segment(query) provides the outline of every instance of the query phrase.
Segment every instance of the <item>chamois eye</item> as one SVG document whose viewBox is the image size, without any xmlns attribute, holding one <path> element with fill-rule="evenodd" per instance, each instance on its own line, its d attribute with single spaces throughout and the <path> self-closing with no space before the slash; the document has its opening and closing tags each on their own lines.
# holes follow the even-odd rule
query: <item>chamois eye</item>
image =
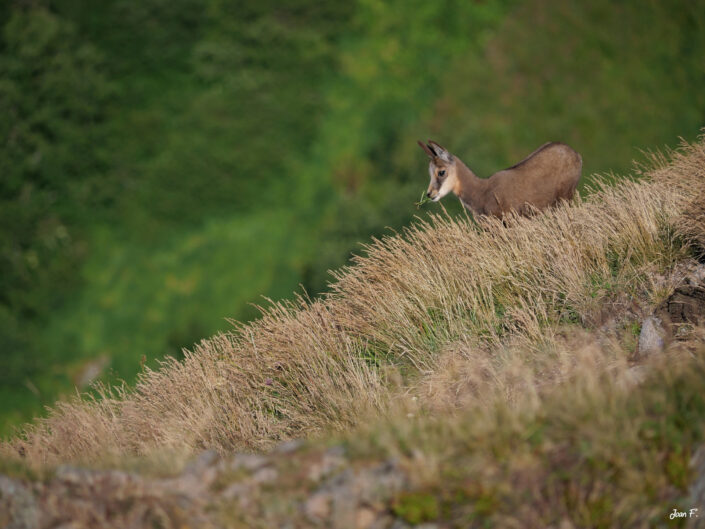
<svg viewBox="0 0 705 529">
<path fill-rule="evenodd" d="M 446 171 L 444 170 L 442 170 L 438 172 L 438 177 L 442 178 L 443 176 L 444 178 Z"/>
</svg>

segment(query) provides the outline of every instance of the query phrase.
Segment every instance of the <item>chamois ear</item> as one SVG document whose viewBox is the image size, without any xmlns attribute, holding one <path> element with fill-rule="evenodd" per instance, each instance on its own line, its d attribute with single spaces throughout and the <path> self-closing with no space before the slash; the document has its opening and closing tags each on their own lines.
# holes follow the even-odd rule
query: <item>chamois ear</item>
<svg viewBox="0 0 705 529">
<path fill-rule="evenodd" d="M 453 160 L 453 156 L 443 147 L 436 142 L 431 140 L 427 140 L 429 145 L 438 158 L 447 163 L 451 163 Z"/>
<path fill-rule="evenodd" d="M 417 142 L 422 149 L 426 152 L 428 156 L 432 159 L 436 158 L 436 154 L 429 146 L 425 144 L 420 140 L 417 141 L 419 142 Z"/>
</svg>

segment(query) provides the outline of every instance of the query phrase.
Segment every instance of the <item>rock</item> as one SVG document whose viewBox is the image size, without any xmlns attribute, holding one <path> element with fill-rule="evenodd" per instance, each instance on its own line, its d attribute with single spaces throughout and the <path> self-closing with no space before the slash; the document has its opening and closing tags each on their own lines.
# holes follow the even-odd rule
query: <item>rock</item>
<svg viewBox="0 0 705 529">
<path fill-rule="evenodd" d="M 218 477 L 220 457 L 216 451 L 208 450 L 203 452 L 186 465 L 181 475 L 166 481 L 177 489 L 187 493 L 203 493 Z"/>
<path fill-rule="evenodd" d="M 686 281 L 689 285 L 694 286 L 702 285 L 705 281 L 705 265 L 699 263 L 695 268 L 691 270 L 689 275 L 686 279 Z"/>
<path fill-rule="evenodd" d="M 362 507 L 357 510 L 355 517 L 355 529 L 371 529 L 377 517 L 377 513 L 373 510 L 367 507 Z"/>
<path fill-rule="evenodd" d="M 276 480 L 278 476 L 278 471 L 270 467 L 262 468 L 253 474 L 252 478 L 252 482 L 256 484 L 270 483 Z"/>
<path fill-rule="evenodd" d="M 311 477 L 318 478 L 334 470 L 339 471 L 322 482 L 318 491 L 305 502 L 303 509 L 309 520 L 319 523 L 326 521 L 329 528 L 340 529 L 356 528 L 365 529 L 390 529 L 396 521 L 385 513 L 388 499 L 406 486 L 407 482 L 403 472 L 394 460 L 386 461 L 372 467 L 353 469 L 344 467 L 343 449 L 339 448 L 328 450 L 320 461 L 329 461 L 325 469 L 316 469 Z M 344 470 L 340 471 L 341 465 Z"/>
<path fill-rule="evenodd" d="M 185 466 L 184 473 L 201 474 L 218 461 L 219 457 L 218 453 L 213 450 L 206 450 L 201 453 L 194 459 Z"/>
<path fill-rule="evenodd" d="M 333 495 L 333 507 L 332 526 L 336 529 L 346 529 L 355 527 L 356 513 L 358 498 L 354 492 L 353 483 L 353 479 L 348 479 L 345 484 L 335 488 Z"/>
<path fill-rule="evenodd" d="M 337 457 L 342 457 L 345 455 L 345 451 L 344 447 L 340 445 L 336 445 L 331 447 L 327 449 L 325 453 L 330 456 Z"/>
<path fill-rule="evenodd" d="M 662 321 L 666 339 L 684 340 L 688 338 L 693 327 L 700 325 L 705 319 L 705 287 L 700 279 L 701 275 L 689 277 L 686 283 L 676 288 L 674 292 L 655 309 L 654 316 Z"/>
<path fill-rule="evenodd" d="M 677 288 L 667 301 L 666 306 L 670 320 L 674 323 L 683 323 L 688 322 L 696 324 L 705 316 L 705 289 L 701 286 L 695 286 L 690 285 Z"/>
<path fill-rule="evenodd" d="M 342 454 L 342 451 L 330 449 L 321 456 L 320 460 L 311 464 L 307 474 L 308 479 L 312 481 L 317 482 L 329 476 L 331 473 L 344 465 L 345 461 Z"/>
<path fill-rule="evenodd" d="M 230 470 L 235 471 L 243 469 L 253 472 L 267 465 L 268 461 L 266 457 L 254 454 L 238 454 L 230 461 L 229 468 Z"/>
<path fill-rule="evenodd" d="M 642 323 L 638 346 L 638 353 L 639 357 L 643 358 L 663 352 L 665 344 L 664 338 L 665 332 L 660 319 L 653 316 L 648 316 Z"/>
<path fill-rule="evenodd" d="M 280 444 L 274 448 L 273 453 L 286 454 L 290 454 L 299 450 L 304 445 L 304 441 L 300 439 L 295 439 L 293 440 L 287 441 Z"/>
<path fill-rule="evenodd" d="M 304 504 L 304 513 L 312 522 L 320 522 L 328 518 L 331 512 L 331 502 L 332 498 L 330 494 L 326 492 L 319 492 L 310 497 Z"/>
<path fill-rule="evenodd" d="M 39 527 L 39 512 L 35 498 L 29 489 L 19 481 L 0 475 L 0 527 L 5 527 L 9 529 L 34 529 Z"/>
<path fill-rule="evenodd" d="M 359 473 L 356 479 L 356 490 L 359 497 L 362 502 L 368 505 L 374 505 L 378 503 L 383 503 L 391 496 L 404 489 L 407 481 L 403 472 L 395 461 L 391 460 L 382 463 L 377 466 L 365 470 Z"/>
<path fill-rule="evenodd" d="M 221 494 L 224 499 L 229 500 L 240 499 L 249 493 L 249 487 L 246 483 L 237 482 L 228 486 Z"/>
</svg>

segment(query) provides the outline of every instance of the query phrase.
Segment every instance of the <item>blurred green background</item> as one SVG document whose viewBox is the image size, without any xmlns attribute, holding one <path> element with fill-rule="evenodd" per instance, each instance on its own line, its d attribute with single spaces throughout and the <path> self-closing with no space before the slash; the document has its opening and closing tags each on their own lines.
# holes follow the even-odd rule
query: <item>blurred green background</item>
<svg viewBox="0 0 705 529">
<path fill-rule="evenodd" d="M 414 141 L 431 137 L 450 148 L 481 176 L 509 166 L 549 139 L 567 142 L 583 154 L 585 174 L 628 171 L 642 151 L 696 138 L 705 120 L 705 2 L 689 0 L 439 1 L 240 0 L 20 0 L 0 3 L 0 433 L 7 435 L 17 424 L 43 412 L 44 406 L 81 390 L 96 376 L 111 382 L 132 381 L 140 369 L 230 326 L 225 317 L 248 321 L 259 313 L 251 304 L 290 296 L 302 285 L 312 296 L 326 290 L 327 270 L 344 264 L 359 242 L 405 225 L 439 205 L 417 211 L 413 204 L 427 184 L 426 158 Z M 455 199 L 444 201 L 451 214 L 460 212 Z"/>
</svg>

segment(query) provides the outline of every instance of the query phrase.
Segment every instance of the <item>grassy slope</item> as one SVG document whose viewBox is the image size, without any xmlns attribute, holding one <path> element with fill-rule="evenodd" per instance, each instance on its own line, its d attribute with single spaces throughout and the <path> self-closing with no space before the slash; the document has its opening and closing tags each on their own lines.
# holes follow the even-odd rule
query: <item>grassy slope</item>
<svg viewBox="0 0 705 529">
<path fill-rule="evenodd" d="M 530 219 L 517 219 L 509 229 L 491 220 L 476 226 L 469 221 L 435 218 L 432 224 L 420 224 L 403 234 L 374 243 L 355 265 L 340 272 L 332 292 L 326 299 L 273 305 L 262 318 L 234 332 L 203 341 L 183 362 L 170 361 L 159 370 L 143 372 L 134 392 L 116 391 L 100 400 L 59 404 L 47 420 L 42 420 L 5 448 L 19 450 L 34 464 L 78 458 L 93 460 L 109 454 L 145 454 L 168 447 L 178 450 L 264 448 L 281 439 L 352 427 L 369 413 L 382 414 L 403 387 L 423 387 L 423 377 L 438 371 L 449 354 L 458 353 L 472 365 L 483 365 L 493 379 L 506 376 L 512 362 L 496 352 L 509 345 L 532 351 L 524 366 L 538 380 L 565 376 L 574 367 L 570 359 L 553 352 L 562 342 L 565 327 L 596 329 L 604 323 L 606 306 L 617 320 L 616 340 L 628 340 L 635 321 L 669 293 L 672 269 L 689 254 L 676 232 L 681 214 L 703 186 L 705 146 L 700 142 L 677 156 L 669 167 L 652 171 L 652 177 L 643 182 L 626 181 L 595 193 L 585 200 Z"/>
<path fill-rule="evenodd" d="M 700 59 L 705 46 L 701 3 L 675 0 L 666 4 L 627 2 L 615 11 L 609 2 L 565 3 L 558 10 L 536 0 L 514 10 L 511 3 L 360 2 L 357 6 L 300 2 L 243 4 L 235 11 L 220 3 L 144 1 L 139 6 L 117 1 L 85 9 L 83 1 L 52 2 L 55 12 L 76 29 L 65 47 L 87 45 L 99 58 L 96 69 L 112 86 L 109 104 L 100 103 L 101 126 L 73 143 L 59 146 L 63 158 L 44 157 L 62 183 L 77 165 L 88 164 L 74 193 L 49 188 L 47 197 L 75 197 L 49 210 L 68 231 L 70 245 L 55 252 L 56 237 L 37 236 L 40 264 L 54 263 L 57 272 L 41 280 L 29 272 L 33 303 L 42 313 L 31 324 L 9 317 L 5 349 L 17 351 L 0 391 L 4 423 L 18 423 L 40 412 L 58 393 L 70 392 L 92 358 L 107 357 L 111 368 L 106 380 L 133 379 L 144 354 L 150 366 L 163 354 L 176 354 L 202 337 L 229 327 L 223 318 L 249 319 L 261 294 L 283 299 L 302 282 L 311 293 L 325 289 L 328 269 L 340 266 L 361 240 L 408 224 L 415 211 L 411 205 L 426 184 L 416 139 L 430 135 L 452 147 L 482 175 L 511 164 L 549 138 L 568 141 L 584 154 L 586 176 L 598 170 L 624 171 L 639 148 L 659 147 L 681 134 L 692 140 L 701 124 L 705 105 L 701 89 L 705 76 Z M 57 284 L 79 286 L 58 296 Z M 79 164 L 73 153 L 93 154 Z"/>
<path fill-rule="evenodd" d="M 64 404 L 14 442 L 3 445 L 6 472 L 19 459 L 37 471 L 68 460 L 96 466 L 135 465 L 134 455 L 159 458 L 166 451 L 182 455 L 208 446 L 227 453 L 235 449 L 263 449 L 282 439 L 356 429 L 342 437 L 347 467 L 356 472 L 382 461 L 395 461 L 406 477 L 403 488 L 382 496 L 374 509 L 410 523 L 442 521 L 452 527 L 518 526 L 637 527 L 661 525 L 672 508 L 692 508 L 689 487 L 697 476 L 690 461 L 705 437 L 702 427 L 705 409 L 701 388 L 703 371 L 702 335 L 694 333 L 688 342 L 633 371 L 635 339 L 639 320 L 672 290 L 696 243 L 705 239 L 702 224 L 690 220 L 702 217 L 705 203 L 705 141 L 687 147 L 638 182 L 624 181 L 580 201 L 530 219 L 516 219 L 509 227 L 493 222 L 476 225 L 442 218 L 371 245 L 354 266 L 340 272 L 333 294 L 324 300 L 272 307 L 262 320 L 244 326 L 235 334 L 212 337 L 181 363 L 170 362 L 157 372 L 144 372 L 134 392 L 97 401 Z M 286 520 L 301 528 L 311 525 L 299 503 L 322 484 L 300 476 L 310 470 L 308 454 L 299 458 L 272 455 L 279 477 L 274 485 L 256 485 L 250 501 L 237 506 L 222 492 L 248 474 L 224 472 L 209 491 L 209 514 L 231 527 L 268 527 Z M 178 503 L 161 505 L 150 495 L 144 504 L 181 516 Z"/>
</svg>

